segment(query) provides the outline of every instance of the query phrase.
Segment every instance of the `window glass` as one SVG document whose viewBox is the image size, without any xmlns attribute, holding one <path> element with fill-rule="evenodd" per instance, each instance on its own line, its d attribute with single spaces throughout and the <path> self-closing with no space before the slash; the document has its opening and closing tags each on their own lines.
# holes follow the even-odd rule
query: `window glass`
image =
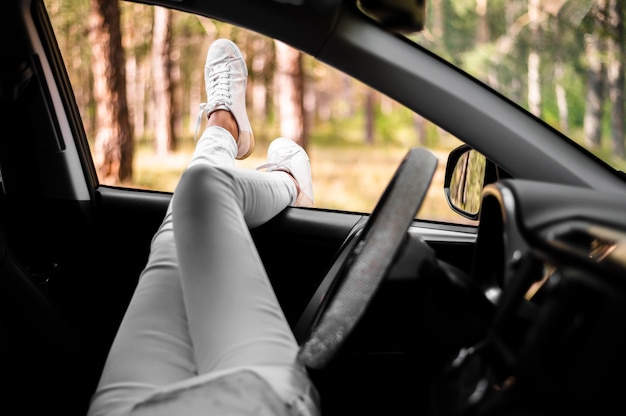
<svg viewBox="0 0 626 416">
<path fill-rule="evenodd" d="M 301 129 L 305 147 L 311 158 L 316 208 L 370 213 L 408 148 L 417 146 L 430 148 L 440 160 L 439 167 L 418 218 L 438 221 L 464 223 L 468 222 L 448 207 L 443 190 L 443 174 L 448 153 L 461 142 L 457 139 L 403 106 L 346 75 L 306 55 L 294 51 L 262 35 L 207 18 L 147 5 L 119 2 L 128 123 L 132 139 L 132 156 L 128 175 L 122 180 L 103 168 L 103 146 L 98 144 L 98 114 L 96 102 L 97 65 L 104 59 L 93 45 L 96 34 L 89 30 L 89 2 L 74 0 L 45 0 L 75 94 L 101 184 L 165 191 L 173 191 L 194 147 L 199 104 L 206 99 L 203 69 L 206 52 L 213 39 L 224 37 L 234 40 L 244 53 L 249 70 L 247 107 L 257 142 L 256 150 L 248 159 L 237 162 L 240 166 L 254 168 L 264 163 L 267 146 L 273 138 Z M 294 120 L 279 112 L 286 106 L 280 99 L 281 87 L 298 85 L 293 91 L 302 94 L 303 116 Z M 281 62 L 291 60 L 298 63 L 301 72 L 284 71 Z"/>
</svg>

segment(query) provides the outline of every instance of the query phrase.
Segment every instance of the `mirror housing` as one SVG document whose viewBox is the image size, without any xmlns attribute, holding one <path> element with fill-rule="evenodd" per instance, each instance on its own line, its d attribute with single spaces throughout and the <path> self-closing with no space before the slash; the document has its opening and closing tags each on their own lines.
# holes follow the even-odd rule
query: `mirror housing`
<svg viewBox="0 0 626 416">
<path fill-rule="evenodd" d="M 486 180 L 487 160 L 483 155 L 466 145 L 461 145 L 452 151 L 449 156 L 446 168 L 444 183 L 444 192 L 449 205 L 454 211 L 467 218 L 473 220 L 477 220 L 479 216 L 483 188 Z"/>
<path fill-rule="evenodd" d="M 426 0 L 358 0 L 358 7 L 367 15 L 380 23 L 389 30 L 399 33 L 405 34 L 409 34 L 421 31 L 424 26 L 426 11 L 425 6 Z"/>
</svg>

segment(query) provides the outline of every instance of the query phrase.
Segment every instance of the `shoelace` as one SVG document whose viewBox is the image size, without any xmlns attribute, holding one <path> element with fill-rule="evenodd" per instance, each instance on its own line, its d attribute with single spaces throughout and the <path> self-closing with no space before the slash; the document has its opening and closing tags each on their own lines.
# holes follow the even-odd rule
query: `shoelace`
<svg viewBox="0 0 626 416">
<path fill-rule="evenodd" d="M 210 99 L 207 103 L 201 103 L 199 106 L 200 109 L 197 118 L 194 139 L 195 141 L 197 138 L 203 116 L 219 108 L 230 109 L 232 102 L 230 94 L 230 67 L 225 65 L 221 68 L 216 69 L 211 73 L 210 84 L 207 90 L 212 92 Z"/>
<path fill-rule="evenodd" d="M 284 170 L 291 174 L 291 160 L 294 155 L 300 151 L 300 149 L 282 149 L 281 151 L 277 151 L 277 161 L 273 162 L 269 162 L 262 164 L 255 169 L 259 170 L 266 169 L 269 171 L 278 170 Z"/>
</svg>

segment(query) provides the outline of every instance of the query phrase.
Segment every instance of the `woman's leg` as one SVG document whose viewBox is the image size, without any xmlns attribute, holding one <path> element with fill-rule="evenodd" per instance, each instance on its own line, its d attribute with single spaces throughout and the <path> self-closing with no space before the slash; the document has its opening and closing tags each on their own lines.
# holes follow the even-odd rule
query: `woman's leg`
<svg viewBox="0 0 626 416">
<path fill-rule="evenodd" d="M 153 238 L 149 259 L 111 349 L 89 414 L 123 414 L 161 388 L 170 388 L 184 383 L 201 381 L 202 377 L 242 367 L 255 367 L 284 398 L 314 394 L 301 368 L 293 362 L 297 346 L 274 295 L 247 229 L 267 221 L 296 199 L 297 189 L 292 177 L 282 172 L 262 172 L 234 169 L 234 158 L 244 158 L 254 146 L 253 135 L 248 131 L 246 146 L 232 139 L 249 126 L 243 103 L 246 95 L 239 85 L 234 114 L 221 108 L 212 109 L 208 124 L 218 126 L 205 130 L 159 230 Z M 209 51 L 205 73 L 216 92 L 207 90 L 210 102 L 223 93 L 224 82 L 209 79 L 226 65 L 240 65 L 233 70 L 245 73 L 245 65 L 232 41 L 219 41 Z M 178 222 L 184 231 L 174 233 L 173 222 Z M 228 76 L 228 80 L 238 79 L 245 84 L 245 78 Z M 181 276 L 181 261 L 186 272 Z M 233 115 L 245 120 L 240 124 Z"/>
<path fill-rule="evenodd" d="M 183 293 L 194 351 L 194 358 L 200 374 L 221 369 L 259 364 L 290 364 L 294 362 L 297 345 L 276 298 L 244 218 L 244 211 L 265 214 L 269 219 L 271 212 L 265 208 L 272 205 L 276 176 L 248 170 L 236 177 L 237 170 L 217 168 L 207 165 L 195 165 L 185 172 L 176 190 L 173 202 L 174 233 L 179 260 Z"/>
<path fill-rule="evenodd" d="M 317 396 L 304 368 L 297 360 L 298 345 L 279 304 L 250 233 L 246 220 L 252 223 L 266 221 L 297 199 L 296 186 L 291 176 L 284 171 L 264 172 L 227 168 L 192 162 L 191 167 L 184 173 L 176 190 L 173 202 L 174 233 L 179 260 L 182 286 L 194 356 L 199 375 L 209 375 L 219 372 L 250 368 L 261 375 L 290 406 L 304 409 L 302 414 L 317 412 Z M 291 170 L 296 170 L 295 165 L 303 162 L 309 164 L 303 149 L 291 142 L 290 151 L 292 164 L 283 162 Z"/>
<path fill-rule="evenodd" d="M 234 154 L 237 148 L 232 136 L 219 126 L 207 129 L 198 143 L 188 169 L 184 174 L 163 222 L 153 239 L 149 259 L 111 349 L 91 409 L 92 414 L 108 413 L 113 409 L 123 411 L 154 392 L 157 387 L 165 386 L 217 370 L 259 364 L 291 363 L 296 351 L 295 341 L 281 311 L 250 237 L 246 220 L 256 226 L 270 219 L 295 200 L 294 182 L 283 172 L 261 172 L 234 168 Z M 181 281 L 179 263 L 192 256 L 191 265 L 200 257 L 212 265 L 205 272 L 206 276 L 229 274 L 233 278 L 203 279 L 197 277 L 198 272 L 191 270 L 192 278 Z M 186 249 L 179 260 L 174 239 L 173 215 L 179 209 L 181 228 L 191 228 L 192 232 L 182 231 L 181 244 L 187 246 L 194 240 L 192 251 Z M 203 246 L 210 238 L 221 243 Z M 243 274 L 233 272 L 238 267 L 249 271 Z"/>
<path fill-rule="evenodd" d="M 156 387 L 171 384 L 197 375 L 180 280 L 177 254 L 174 240 L 171 203 L 162 223 L 152 240 L 148 261 L 139 279 L 137 287 L 116 335 L 105 364 L 96 393 L 93 397 L 90 414 L 113 414 L 127 410 L 135 403 L 153 393 Z M 221 165 L 232 166 L 232 138 L 229 134 L 215 127 L 206 130 L 191 161 Z"/>
</svg>

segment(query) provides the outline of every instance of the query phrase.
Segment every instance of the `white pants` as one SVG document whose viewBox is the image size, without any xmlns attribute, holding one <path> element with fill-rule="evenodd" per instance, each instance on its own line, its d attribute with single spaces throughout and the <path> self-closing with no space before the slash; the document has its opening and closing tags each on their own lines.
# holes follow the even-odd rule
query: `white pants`
<svg viewBox="0 0 626 416">
<path fill-rule="evenodd" d="M 269 384 L 287 406 L 301 410 L 298 414 L 315 414 L 319 411 L 317 395 L 303 368 L 296 360 L 297 343 L 280 307 L 249 231 L 253 227 L 263 224 L 296 200 L 297 191 L 293 180 L 285 172 L 263 172 L 235 167 L 236 143 L 231 135 L 220 127 L 208 127 L 200 138 L 190 164 L 181 177 L 163 222 L 152 241 L 149 258 L 111 348 L 96 392 L 91 403 L 89 415 L 131 415 L 133 408 L 164 392 L 204 384 L 221 376 L 243 370 L 251 370 Z"/>
</svg>

